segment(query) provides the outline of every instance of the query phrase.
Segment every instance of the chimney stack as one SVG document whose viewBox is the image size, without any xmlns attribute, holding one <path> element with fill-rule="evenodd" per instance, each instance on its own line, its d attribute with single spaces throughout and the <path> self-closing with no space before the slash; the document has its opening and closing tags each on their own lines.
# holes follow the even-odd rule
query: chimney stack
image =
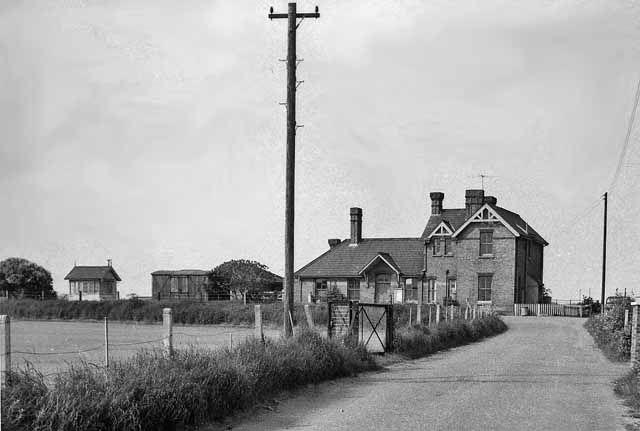
<svg viewBox="0 0 640 431">
<path fill-rule="evenodd" d="M 431 205 L 431 215 L 440 215 L 442 212 L 444 193 L 440 192 L 432 192 L 430 193 Z"/>
<path fill-rule="evenodd" d="M 350 245 L 358 245 L 362 240 L 362 209 L 360 208 L 354 207 L 350 209 L 350 226 L 351 228 Z"/>
<path fill-rule="evenodd" d="M 112 265 L 112 259 L 107 259 L 108 268 L 109 267 L 113 266 Z"/>
<path fill-rule="evenodd" d="M 467 212 L 467 217 L 469 217 L 479 209 L 484 203 L 484 190 L 480 189 L 471 189 L 465 191 L 465 205 Z"/>
<path fill-rule="evenodd" d="M 493 196 L 485 196 L 484 199 L 484 203 L 492 205 L 497 205 L 497 198 Z"/>
<path fill-rule="evenodd" d="M 330 249 L 332 249 L 341 243 L 341 239 L 329 239 L 328 242 Z"/>
</svg>

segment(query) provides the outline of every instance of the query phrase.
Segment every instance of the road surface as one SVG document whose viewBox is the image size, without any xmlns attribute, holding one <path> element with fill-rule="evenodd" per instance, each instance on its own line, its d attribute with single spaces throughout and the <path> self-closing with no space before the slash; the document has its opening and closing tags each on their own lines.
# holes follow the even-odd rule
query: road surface
<svg viewBox="0 0 640 431">
<path fill-rule="evenodd" d="M 627 370 L 628 365 L 610 363 L 595 346 L 591 337 L 582 326 L 584 319 L 548 317 L 507 317 L 509 331 L 496 337 L 417 360 L 394 364 L 385 370 L 306 388 L 278 404 L 273 412 L 264 409 L 239 415 L 228 422 L 208 427 L 207 431 L 220 429 L 251 430 L 403 430 L 620 430 L 630 421 L 626 409 L 612 391 L 612 381 Z"/>
</svg>

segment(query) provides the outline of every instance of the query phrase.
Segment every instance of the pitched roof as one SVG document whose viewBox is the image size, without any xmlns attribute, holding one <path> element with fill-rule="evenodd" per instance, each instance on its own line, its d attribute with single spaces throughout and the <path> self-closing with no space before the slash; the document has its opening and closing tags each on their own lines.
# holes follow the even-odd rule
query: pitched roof
<svg viewBox="0 0 640 431">
<path fill-rule="evenodd" d="M 65 280 L 114 280 L 121 281 L 121 279 L 113 267 L 109 266 L 74 266 L 74 268 L 69 272 L 65 278 Z"/>
<path fill-rule="evenodd" d="M 494 206 L 492 204 L 492 209 L 493 207 L 503 219 L 519 232 L 521 236 L 532 239 L 545 245 L 548 245 L 548 242 L 523 219 L 522 219 L 520 215 L 500 207 Z"/>
<path fill-rule="evenodd" d="M 515 230 L 523 237 L 528 238 L 546 245 L 549 243 L 523 219 L 518 214 L 492 204 L 484 204 L 489 206 Z M 443 209 L 440 215 L 431 215 L 421 237 L 425 240 L 442 221 L 448 222 L 452 227 L 455 232 L 465 223 L 468 218 L 466 209 Z"/>
<path fill-rule="evenodd" d="M 350 246 L 350 240 L 347 239 L 298 270 L 295 274 L 296 277 L 358 277 L 360 270 L 379 254 L 384 254 L 388 255 L 403 275 L 413 276 L 420 275 L 423 269 L 424 240 L 418 238 L 365 238 L 356 246 Z"/>
<path fill-rule="evenodd" d="M 395 262 L 391 255 L 387 254 L 389 253 L 380 252 L 368 263 L 359 271 L 359 275 L 363 273 L 375 262 L 381 260 L 394 270 L 395 272 L 399 274 L 402 272 L 399 267 Z"/>
<path fill-rule="evenodd" d="M 151 275 L 167 275 L 172 276 L 170 275 L 179 276 L 203 276 L 209 274 L 210 271 L 201 270 L 193 269 L 183 269 L 181 270 L 158 270 L 151 273 Z"/>
<path fill-rule="evenodd" d="M 443 221 L 447 222 L 451 227 L 454 232 L 467 220 L 467 210 L 463 208 L 461 209 L 443 209 L 440 215 L 431 215 L 423 232 L 421 238 L 426 239 L 439 225 Z"/>
</svg>

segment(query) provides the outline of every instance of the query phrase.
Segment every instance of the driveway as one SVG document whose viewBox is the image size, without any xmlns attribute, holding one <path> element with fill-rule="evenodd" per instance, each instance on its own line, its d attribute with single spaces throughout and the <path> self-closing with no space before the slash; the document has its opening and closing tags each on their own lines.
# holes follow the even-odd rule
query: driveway
<svg viewBox="0 0 640 431">
<path fill-rule="evenodd" d="M 510 329 L 505 333 L 478 343 L 453 349 L 418 360 L 394 364 L 385 370 L 306 388 L 280 403 L 273 411 L 264 410 L 240 415 L 229 422 L 206 429 L 263 430 L 387 430 L 615 430 L 624 429 L 626 409 L 612 392 L 612 381 L 628 369 L 628 365 L 610 363 L 595 346 L 591 337 L 582 326 L 584 319 L 549 317 L 506 317 Z"/>
</svg>

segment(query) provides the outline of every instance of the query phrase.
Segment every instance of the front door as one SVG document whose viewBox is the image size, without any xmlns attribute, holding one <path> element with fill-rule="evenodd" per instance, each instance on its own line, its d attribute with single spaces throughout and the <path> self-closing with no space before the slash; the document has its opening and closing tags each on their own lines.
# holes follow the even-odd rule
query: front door
<svg viewBox="0 0 640 431">
<path fill-rule="evenodd" d="M 389 274 L 377 274 L 375 280 L 375 303 L 386 303 L 390 302 L 391 298 L 391 278 Z"/>
</svg>

